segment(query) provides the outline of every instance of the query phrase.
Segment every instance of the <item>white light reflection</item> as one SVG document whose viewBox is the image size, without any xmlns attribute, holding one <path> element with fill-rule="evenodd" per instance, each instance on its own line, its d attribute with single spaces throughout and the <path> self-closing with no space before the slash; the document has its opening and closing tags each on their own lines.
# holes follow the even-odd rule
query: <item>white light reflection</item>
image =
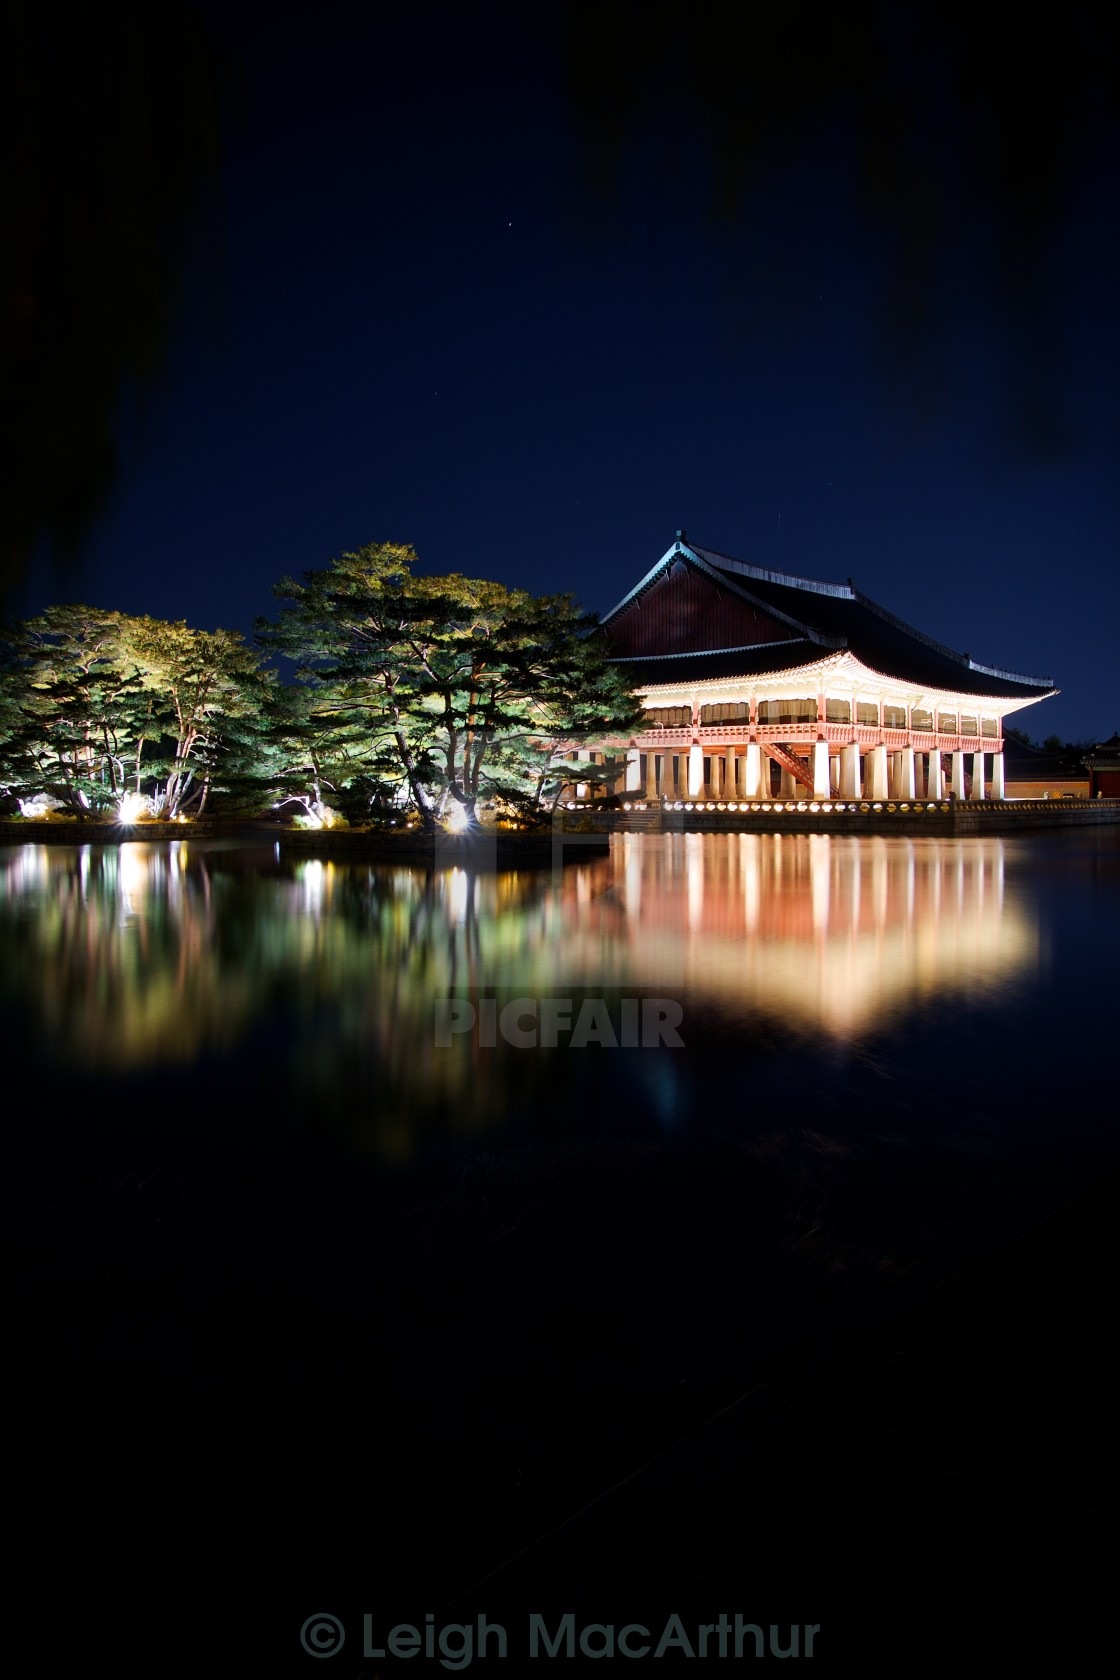
<svg viewBox="0 0 1120 1680">
<path fill-rule="evenodd" d="M 1005 900 L 1003 841 L 996 839 L 972 841 L 813 836 L 683 835 L 666 844 L 635 835 L 612 855 L 611 868 L 621 872 L 626 915 L 615 919 L 616 894 L 600 890 L 590 908 L 573 881 L 566 892 L 562 966 L 555 969 L 556 983 L 591 984 L 597 973 L 624 971 L 634 985 L 747 1013 L 779 1017 L 785 1025 L 844 1037 L 875 1030 L 902 1009 L 931 1006 L 938 997 L 997 991 L 1038 965 L 1039 929 L 1018 900 Z M 625 941 L 625 961 L 610 947 Z M 640 901 L 640 918 L 629 909 Z"/>
</svg>

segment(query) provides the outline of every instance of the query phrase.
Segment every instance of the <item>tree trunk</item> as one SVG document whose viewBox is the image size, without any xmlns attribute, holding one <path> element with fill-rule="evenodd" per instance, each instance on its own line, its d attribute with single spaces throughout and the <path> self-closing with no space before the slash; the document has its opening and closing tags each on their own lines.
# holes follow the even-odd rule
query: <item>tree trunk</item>
<svg viewBox="0 0 1120 1680">
<path fill-rule="evenodd" d="M 422 822 L 425 828 L 435 828 L 435 815 L 426 791 L 420 781 L 415 759 L 408 744 L 405 732 L 399 728 L 394 730 L 394 738 L 402 765 L 405 770 L 411 792 L 421 816 Z"/>
<path fill-rule="evenodd" d="M 113 800 L 117 800 L 117 786 L 113 756 L 109 746 L 107 725 L 103 725 L 103 736 L 109 775 L 110 790 Z"/>
</svg>

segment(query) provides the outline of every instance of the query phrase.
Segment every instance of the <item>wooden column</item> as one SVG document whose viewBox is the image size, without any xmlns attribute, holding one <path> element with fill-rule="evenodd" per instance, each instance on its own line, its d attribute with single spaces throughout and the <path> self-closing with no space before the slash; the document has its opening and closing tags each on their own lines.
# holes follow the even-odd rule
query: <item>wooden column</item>
<svg viewBox="0 0 1120 1680">
<path fill-rule="evenodd" d="M 963 750 L 955 750 L 952 755 L 952 791 L 957 798 L 963 800 L 965 796 L 965 770 L 964 763 L 965 755 Z"/>
<path fill-rule="evenodd" d="M 888 797 L 887 788 L 887 752 L 884 744 L 878 744 L 870 749 L 867 755 L 867 773 L 865 798 L 877 801 L 883 801 Z"/>
<path fill-rule="evenodd" d="M 814 742 L 813 755 L 813 798 L 828 800 L 831 792 L 829 776 L 829 749 L 827 741 Z"/>
<path fill-rule="evenodd" d="M 845 799 L 859 799 L 862 793 L 860 771 L 860 754 L 858 742 L 853 742 L 841 748 L 840 761 L 840 798 Z"/>
<path fill-rule="evenodd" d="M 996 800 L 1003 800 L 1005 796 L 1005 780 L 1004 757 L 1003 752 L 993 753 L 992 798 Z"/>
</svg>

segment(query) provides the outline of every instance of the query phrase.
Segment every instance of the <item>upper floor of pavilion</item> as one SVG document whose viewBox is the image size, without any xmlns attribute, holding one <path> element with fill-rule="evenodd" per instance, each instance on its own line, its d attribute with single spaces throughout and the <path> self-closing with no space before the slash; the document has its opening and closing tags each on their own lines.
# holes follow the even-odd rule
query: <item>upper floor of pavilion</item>
<svg viewBox="0 0 1120 1680">
<path fill-rule="evenodd" d="M 1011 672 L 954 651 L 902 621 L 847 581 L 844 585 L 814 581 L 755 566 L 691 542 L 682 530 L 661 559 L 602 620 L 618 663 L 653 703 L 678 704 L 687 696 L 776 695 L 801 689 L 823 696 L 852 696 L 852 704 L 892 703 L 908 710 L 983 710 L 1000 716 L 1058 693 L 1051 679 Z"/>
</svg>

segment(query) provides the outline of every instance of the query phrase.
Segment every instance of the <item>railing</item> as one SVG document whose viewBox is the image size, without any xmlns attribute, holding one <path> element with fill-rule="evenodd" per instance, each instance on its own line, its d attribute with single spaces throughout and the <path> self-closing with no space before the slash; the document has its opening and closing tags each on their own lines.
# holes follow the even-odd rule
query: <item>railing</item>
<svg viewBox="0 0 1120 1680">
<path fill-rule="evenodd" d="M 814 742 L 822 739 L 833 745 L 885 746 L 891 751 L 909 748 L 922 752 L 982 751 L 986 753 L 1003 752 L 1003 737 L 950 735 L 936 732 L 881 728 L 873 725 L 818 722 L 751 726 L 747 724 L 702 725 L 696 730 L 684 727 L 647 727 L 633 738 L 638 750 L 659 750 L 670 744 L 699 744 L 710 747 L 748 744 L 753 741 L 764 745 Z"/>
</svg>

